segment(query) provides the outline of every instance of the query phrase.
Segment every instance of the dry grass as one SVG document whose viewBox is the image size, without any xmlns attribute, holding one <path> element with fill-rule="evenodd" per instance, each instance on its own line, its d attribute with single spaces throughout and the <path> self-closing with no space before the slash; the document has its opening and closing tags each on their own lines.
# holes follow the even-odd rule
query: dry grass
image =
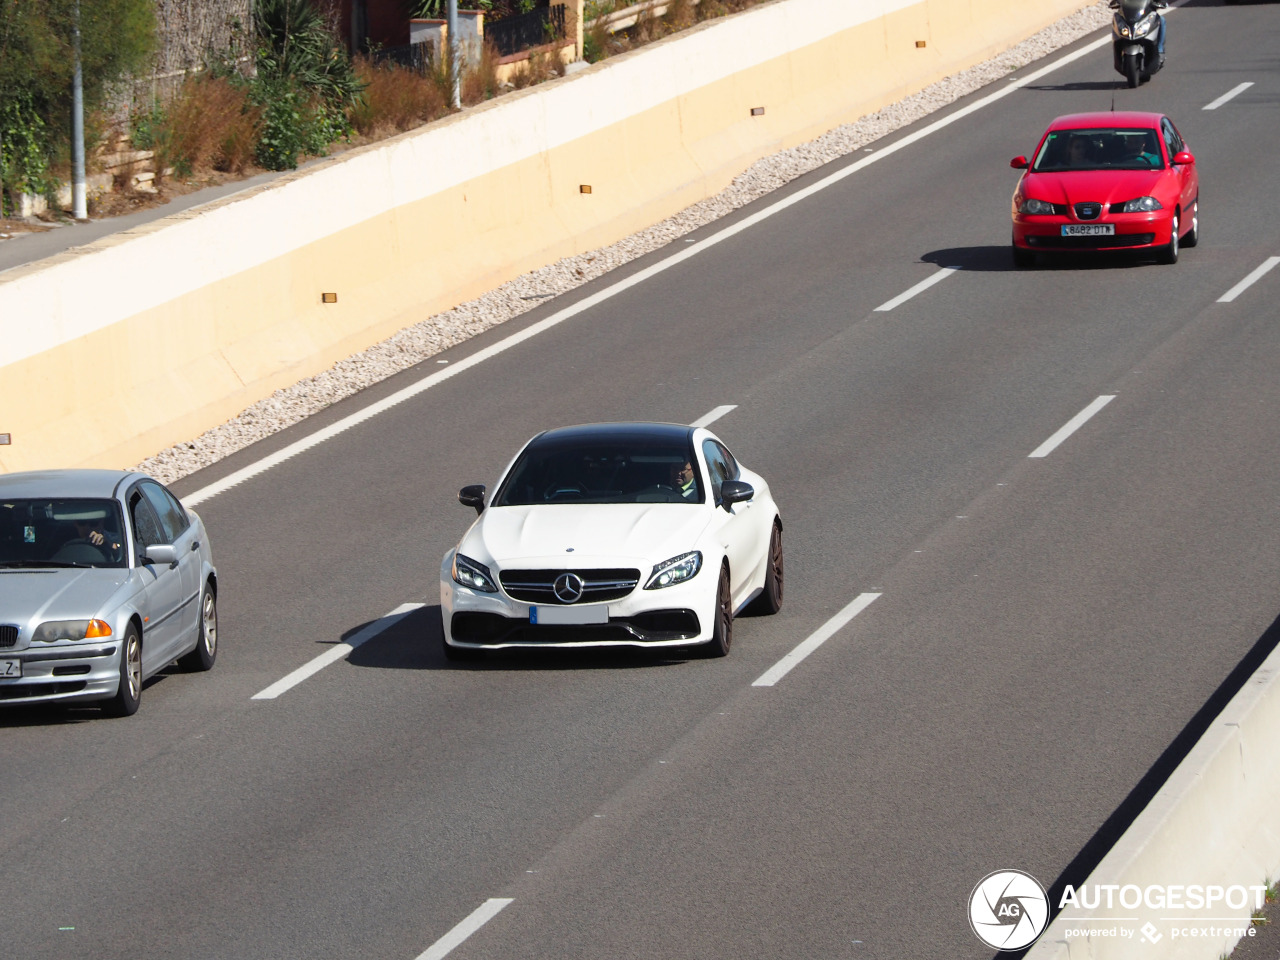
<svg viewBox="0 0 1280 960">
<path fill-rule="evenodd" d="M 431 72 L 424 76 L 412 70 L 396 65 L 375 65 L 364 57 L 356 61 L 356 74 L 365 87 L 358 104 L 348 113 L 354 129 L 363 136 L 374 138 L 395 131 L 405 131 L 448 113 L 447 76 L 443 82 Z"/>
<path fill-rule="evenodd" d="M 169 167 L 185 171 L 209 169 L 238 174 L 244 174 L 252 163 L 261 109 L 248 103 L 248 90 L 218 76 L 199 76 L 186 80 L 169 110 L 164 134 L 156 144 L 157 179 L 162 179 L 164 170 Z"/>
<path fill-rule="evenodd" d="M 497 71 L 499 52 L 489 43 L 485 43 L 481 50 L 481 54 L 478 62 L 466 65 L 461 80 L 461 99 L 464 105 L 473 105 L 495 97 L 501 92 L 498 80 Z"/>
</svg>

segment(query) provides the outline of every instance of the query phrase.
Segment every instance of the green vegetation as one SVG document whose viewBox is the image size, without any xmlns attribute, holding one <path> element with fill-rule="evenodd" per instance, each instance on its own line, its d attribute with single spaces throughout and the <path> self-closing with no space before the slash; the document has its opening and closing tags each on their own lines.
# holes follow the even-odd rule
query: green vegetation
<svg viewBox="0 0 1280 960">
<path fill-rule="evenodd" d="M 156 35 L 152 0 L 0 0 L 0 178 L 6 203 L 11 192 L 49 192 L 57 183 L 50 171 L 69 155 L 73 63 L 73 31 L 78 6 L 85 113 L 102 103 L 108 84 L 143 68 L 154 50 Z"/>
</svg>

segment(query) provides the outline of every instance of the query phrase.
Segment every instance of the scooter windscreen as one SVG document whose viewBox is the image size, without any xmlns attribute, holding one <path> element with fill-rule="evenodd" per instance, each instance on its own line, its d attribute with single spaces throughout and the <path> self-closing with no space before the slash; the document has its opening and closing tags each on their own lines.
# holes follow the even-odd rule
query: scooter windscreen
<svg viewBox="0 0 1280 960">
<path fill-rule="evenodd" d="M 1120 11 L 1126 20 L 1131 23 L 1135 22 L 1147 13 L 1152 0 L 1120 0 L 1119 7 Z"/>
</svg>

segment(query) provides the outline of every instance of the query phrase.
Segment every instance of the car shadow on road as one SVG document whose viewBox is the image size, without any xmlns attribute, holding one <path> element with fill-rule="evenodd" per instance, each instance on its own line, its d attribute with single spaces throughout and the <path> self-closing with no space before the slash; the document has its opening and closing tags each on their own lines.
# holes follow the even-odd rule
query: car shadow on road
<svg viewBox="0 0 1280 960">
<path fill-rule="evenodd" d="M 12 704 L 0 707 L 0 729 L 21 727 L 66 725 L 108 719 L 103 710 L 104 701 L 69 703 L 45 702 L 27 705 Z M 146 692 L 161 682 L 172 673 L 177 672 L 177 668 L 171 665 L 145 681 L 143 685 L 144 709 Z"/>
<path fill-rule="evenodd" d="M 1233 698 L 1246 684 L 1266 659 L 1280 643 L 1280 615 L 1270 625 L 1198 710 L 1101 826 L 1048 888 L 1051 920 L 1059 911 L 1054 905 L 1060 903 L 1066 886 L 1081 887 L 1103 858 L 1115 845 Z M 1003 952 L 996 954 L 993 960 L 1011 960 L 1027 955 L 1026 950 L 1015 953 Z"/>
<path fill-rule="evenodd" d="M 1154 254 L 1142 255 L 1127 251 L 1118 251 L 1105 253 L 1083 252 L 1059 252 L 1041 256 L 1034 267 L 1015 268 L 1009 244 L 940 249 L 921 255 L 920 261 L 941 266 L 952 266 L 974 272 L 1033 272 L 1037 270 L 1097 270 L 1129 268 L 1137 264 L 1154 261 Z"/>
<path fill-rule="evenodd" d="M 564 649 L 508 650 L 485 653 L 475 661 L 449 661 L 443 653 L 439 604 L 419 608 L 385 630 L 356 647 L 346 658 L 350 664 L 363 667 L 404 670 L 540 670 L 633 669 L 665 666 L 685 662 L 693 657 L 665 652 L 628 649 Z M 344 633 L 342 639 L 347 641 L 369 626 L 372 621 L 354 627 Z"/>
</svg>

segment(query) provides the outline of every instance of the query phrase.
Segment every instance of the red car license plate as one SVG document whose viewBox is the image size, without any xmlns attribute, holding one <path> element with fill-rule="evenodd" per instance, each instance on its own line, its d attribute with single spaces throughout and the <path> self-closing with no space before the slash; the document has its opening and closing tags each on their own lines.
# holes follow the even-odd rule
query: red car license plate
<svg viewBox="0 0 1280 960">
<path fill-rule="evenodd" d="M 1115 231 L 1114 224 L 1068 224 L 1061 227 L 1061 236 L 1093 236 L 1114 235 Z"/>
</svg>

